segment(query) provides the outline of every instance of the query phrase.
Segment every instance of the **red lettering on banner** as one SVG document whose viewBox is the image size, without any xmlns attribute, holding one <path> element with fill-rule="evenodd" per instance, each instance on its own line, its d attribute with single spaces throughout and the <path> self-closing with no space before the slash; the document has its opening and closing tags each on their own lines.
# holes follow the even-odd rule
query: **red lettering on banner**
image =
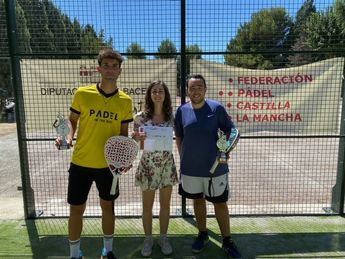
<svg viewBox="0 0 345 259">
<path fill-rule="evenodd" d="M 246 102 L 238 101 L 236 107 L 238 108 L 236 109 L 245 110 L 281 110 L 290 109 L 291 107 L 290 101 L 282 102 L 283 101 L 275 102 Z"/>
<path fill-rule="evenodd" d="M 277 85 L 286 84 L 293 84 L 297 83 L 298 84 L 302 83 L 311 82 L 313 81 L 313 75 L 302 75 L 298 73 L 295 75 L 273 76 L 240 76 L 237 78 L 237 82 L 240 86 L 241 84 L 248 85 L 270 85 L 279 84 Z"/>
<path fill-rule="evenodd" d="M 237 94 L 233 89 L 231 95 L 229 91 L 228 96 L 236 96 L 239 100 L 232 100 L 232 107 L 229 101 L 227 107 L 230 108 L 234 108 L 241 111 L 235 116 L 237 123 L 273 123 L 277 122 L 298 123 L 304 121 L 301 113 L 297 111 L 293 111 L 292 108 L 291 100 L 276 100 L 284 98 L 282 95 L 279 99 L 272 91 L 278 91 L 280 86 L 296 84 L 302 84 L 309 83 L 314 81 L 314 75 L 308 74 L 302 74 L 298 73 L 294 74 L 287 74 L 285 73 L 281 75 L 255 76 L 244 76 L 232 77 L 233 81 L 228 79 L 231 84 L 238 84 Z M 278 87 L 278 88 L 269 89 L 274 85 Z M 248 112 L 250 114 L 242 113 L 244 112 Z M 261 112 L 255 112 L 257 111 L 263 111 Z"/>
<path fill-rule="evenodd" d="M 241 97 L 248 97 L 252 98 L 265 97 L 267 98 L 274 97 L 273 93 L 272 95 L 272 90 L 265 89 L 261 90 L 253 89 L 255 90 L 247 89 L 239 89 L 238 92 L 238 96 Z"/>
<path fill-rule="evenodd" d="M 236 121 L 239 122 L 249 122 L 249 119 L 247 114 L 242 114 L 244 115 L 237 114 L 236 117 Z"/>
<path fill-rule="evenodd" d="M 285 114 L 254 114 L 253 117 L 253 122 L 300 122 L 302 121 L 302 117 L 300 113 L 294 113 L 296 114 L 291 113 L 287 113 Z"/>
</svg>

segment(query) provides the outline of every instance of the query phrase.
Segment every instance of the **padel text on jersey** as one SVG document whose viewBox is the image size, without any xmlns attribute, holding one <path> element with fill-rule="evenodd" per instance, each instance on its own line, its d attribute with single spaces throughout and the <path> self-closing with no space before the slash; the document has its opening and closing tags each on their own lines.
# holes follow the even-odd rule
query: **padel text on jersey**
<svg viewBox="0 0 345 259">
<path fill-rule="evenodd" d="M 118 120 L 118 115 L 117 113 L 105 111 L 99 110 L 90 109 L 89 114 L 90 117 L 102 118 L 105 119 Z"/>
</svg>

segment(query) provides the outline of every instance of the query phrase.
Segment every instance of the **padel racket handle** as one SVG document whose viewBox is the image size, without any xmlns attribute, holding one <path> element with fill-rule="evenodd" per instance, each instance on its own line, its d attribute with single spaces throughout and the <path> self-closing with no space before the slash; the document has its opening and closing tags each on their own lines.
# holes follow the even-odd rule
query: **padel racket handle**
<svg viewBox="0 0 345 259">
<path fill-rule="evenodd" d="M 218 156 L 215 161 L 210 170 L 210 173 L 213 174 L 218 166 L 219 163 Z"/>
<path fill-rule="evenodd" d="M 115 195 L 116 189 L 116 188 L 120 174 L 116 173 L 113 173 L 112 171 L 113 176 L 112 187 L 111 185 L 110 195 Z"/>
</svg>

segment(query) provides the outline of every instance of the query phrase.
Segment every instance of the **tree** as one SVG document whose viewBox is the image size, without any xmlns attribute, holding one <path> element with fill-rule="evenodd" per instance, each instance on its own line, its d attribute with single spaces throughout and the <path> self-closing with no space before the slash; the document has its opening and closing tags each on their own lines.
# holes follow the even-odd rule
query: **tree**
<svg viewBox="0 0 345 259">
<path fill-rule="evenodd" d="M 345 38 L 345 0 L 336 0 L 335 4 L 334 5 L 334 12 L 337 25 L 339 27 L 341 34 L 340 33 L 340 37 L 343 41 Z M 343 44 L 343 48 L 345 47 Z"/>
<path fill-rule="evenodd" d="M 104 29 L 101 29 L 100 32 L 99 32 L 97 37 L 99 41 L 100 48 L 111 47 L 113 46 L 113 40 L 111 36 L 108 41 L 106 38 Z"/>
<path fill-rule="evenodd" d="M 67 53 L 67 48 L 66 29 L 65 24 L 60 10 L 49 0 L 44 0 L 43 2 L 47 16 L 49 30 L 52 32 L 54 40 L 55 46 L 54 51 L 58 52 L 59 53 Z"/>
<path fill-rule="evenodd" d="M 6 21 L 5 8 L 4 1 L 0 1 L 0 25 L 1 23 L 0 32 L 0 53 L 3 54 L 8 54 L 8 42 L 6 26 Z"/>
<path fill-rule="evenodd" d="M 76 53 L 80 52 L 80 35 L 81 34 L 77 35 L 74 24 L 69 18 L 67 15 L 63 14 L 62 15 L 63 22 L 65 26 L 65 31 L 66 45 L 67 53 Z M 78 22 L 79 28 L 79 32 L 80 30 L 80 26 Z"/>
<path fill-rule="evenodd" d="M 227 52 L 248 52 L 249 54 L 234 55 L 230 54 L 225 54 L 225 63 L 231 65 L 249 68 L 271 69 L 272 68 L 285 67 L 287 59 L 284 54 L 276 54 L 279 52 L 283 53 L 290 48 L 288 37 L 293 23 L 291 17 L 287 14 L 285 9 L 281 8 L 274 8 L 270 9 L 265 9 L 252 15 L 251 21 L 243 24 L 238 30 L 236 37 L 229 42 L 227 46 Z M 259 51 L 264 53 L 254 53 Z"/>
<path fill-rule="evenodd" d="M 202 54 L 201 56 L 202 50 L 197 44 L 195 44 L 193 45 L 187 46 L 186 49 L 186 53 L 188 54 L 187 57 L 189 59 L 202 59 Z M 198 52 L 198 54 L 189 54 L 187 53 L 191 53 L 189 52 L 196 53 Z"/>
<path fill-rule="evenodd" d="M 19 37 L 18 41 L 20 41 L 19 50 L 25 53 L 31 53 L 30 40 L 30 34 L 28 30 L 25 15 L 23 10 L 19 3 L 16 3 L 17 33 Z M 13 89 L 11 79 L 10 58 L 6 59 L 0 59 L 0 99 L 4 99 L 8 97 L 13 97 Z M 0 31 L 0 50 L 1 54 L 9 55 L 8 48 L 8 40 L 7 33 L 5 25 Z M 5 14 L 0 16 L 0 24 L 6 25 Z M 0 1 L 0 10 L 5 10 L 4 3 L 3 1 Z"/>
<path fill-rule="evenodd" d="M 306 30 L 306 25 L 312 14 L 316 12 L 316 8 L 313 0 L 306 0 L 297 13 L 295 22 L 292 28 L 291 33 L 291 39 L 293 43 L 291 50 L 296 51 L 302 51 L 311 50 L 310 46 L 306 42 L 307 35 Z M 287 58 L 292 66 L 307 64 L 312 62 L 316 59 L 312 54 L 300 53 L 295 54 L 291 55 Z"/>
<path fill-rule="evenodd" d="M 16 21 L 18 40 L 20 43 L 19 47 L 18 45 L 19 50 L 25 53 L 31 53 L 30 40 L 30 33 L 28 29 L 27 22 L 24 11 L 20 4 L 17 1 L 16 6 Z M 6 19 L 4 1 L 0 1 L 0 9 L 2 13 L 1 12 L 0 19 L 0 25 L 4 25 L 0 30 L 0 52 L 3 54 L 8 54 L 8 41 L 6 25 Z"/>
<path fill-rule="evenodd" d="M 171 40 L 167 39 L 165 40 L 163 40 L 158 48 L 158 53 L 163 54 L 169 54 L 167 55 L 156 55 L 156 58 L 160 59 L 175 58 L 176 58 L 176 56 L 177 50 L 175 45 Z"/>
<path fill-rule="evenodd" d="M 92 53 L 96 53 L 96 52 L 99 48 L 97 38 L 96 40 L 97 35 L 92 26 L 88 24 L 83 28 L 82 27 L 81 36 L 81 53 L 87 54 Z"/>
<path fill-rule="evenodd" d="M 18 40 L 20 43 L 20 51 L 21 51 L 28 54 L 32 53 L 30 42 L 31 37 L 27 24 L 24 11 L 21 6 L 17 3 L 16 6 L 16 24 L 17 28 Z"/>
<path fill-rule="evenodd" d="M 314 50 L 320 51 L 320 56 L 319 54 L 318 59 L 323 59 L 333 57 L 335 57 L 337 54 L 328 51 L 339 49 L 344 49 L 344 38 L 342 35 L 342 29 L 338 25 L 336 13 L 333 11 L 333 7 L 324 12 L 320 12 L 312 14 L 306 26 L 306 30 L 307 34 L 306 41 L 309 46 Z M 322 51 L 326 51 L 322 55 Z"/>
<path fill-rule="evenodd" d="M 144 54 L 145 52 L 144 48 L 141 47 L 139 43 L 135 42 L 133 43 L 131 43 L 129 47 L 128 45 L 126 52 L 129 54 L 134 54 L 128 56 L 128 59 L 146 59 L 146 57 L 145 55 L 141 55 L 139 54 Z"/>
<path fill-rule="evenodd" d="M 1 59 L 0 62 L 0 99 L 4 99 L 8 97 L 12 97 L 13 95 L 13 89 L 11 81 L 10 61 L 9 59 Z"/>
<path fill-rule="evenodd" d="M 71 21 L 69 17 L 61 12 L 53 3 L 51 0 L 16 0 L 16 18 L 18 41 L 14 43 L 18 45 L 18 49 L 21 53 L 30 54 L 45 54 L 44 57 L 53 52 L 66 53 L 91 53 L 93 54 L 98 52 L 100 47 L 108 46 L 112 46 L 113 42 L 111 36 L 107 41 L 103 30 L 97 35 L 92 25 L 87 25 L 83 28 L 77 19 Z M 9 57 L 8 60 L 4 58 L 0 60 L 0 97 L 6 98 L 14 95 L 11 82 Z M 9 56 L 8 47 L 8 40 L 6 28 L 6 24 L 4 2 L 0 0 L 0 24 L 4 26 L 0 30 L 0 53 L 4 56 Z M 75 58 L 75 56 L 70 57 Z"/>
<path fill-rule="evenodd" d="M 87 54 L 91 54 L 98 53 L 100 48 L 106 47 L 110 47 L 110 42 L 105 42 L 105 38 L 103 29 L 100 31 L 99 35 L 96 34 L 98 33 L 94 30 L 93 25 L 88 24 L 82 29 L 81 34 L 81 53 Z"/>
<path fill-rule="evenodd" d="M 74 18 L 73 25 L 73 35 L 75 43 L 76 51 L 80 53 L 81 53 L 81 45 L 82 31 L 82 27 L 79 22 L 76 18 Z"/>
<path fill-rule="evenodd" d="M 33 53 L 47 53 L 55 51 L 54 35 L 49 29 L 47 13 L 46 14 L 45 6 L 43 2 L 39 0 L 18 0 L 18 2 L 24 11 L 27 24 L 30 34 L 30 45 Z"/>
<path fill-rule="evenodd" d="M 295 37 L 296 39 L 301 33 L 305 33 L 305 26 L 309 19 L 311 15 L 311 14 L 316 13 L 316 8 L 314 4 L 314 0 L 306 0 L 297 13 L 295 22 L 292 28 L 292 33 Z"/>
</svg>

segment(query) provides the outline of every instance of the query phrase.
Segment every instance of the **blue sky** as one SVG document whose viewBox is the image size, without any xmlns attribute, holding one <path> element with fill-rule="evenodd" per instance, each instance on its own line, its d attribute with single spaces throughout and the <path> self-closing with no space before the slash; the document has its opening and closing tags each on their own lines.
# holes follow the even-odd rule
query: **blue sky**
<svg viewBox="0 0 345 259">
<path fill-rule="evenodd" d="M 93 25 L 97 32 L 103 29 L 107 38 L 112 37 L 114 41 L 114 47 L 121 52 L 126 52 L 126 48 L 133 42 L 137 42 L 144 48 L 146 52 L 156 52 L 162 40 L 171 39 L 180 50 L 180 1 L 170 0 L 53 0 L 57 7 L 72 19 L 77 18 L 82 25 L 89 24 Z M 239 0 L 235 1 L 231 0 L 187 0 L 186 8 L 187 24 L 187 29 L 186 33 L 187 45 L 198 44 L 203 51 L 224 51 L 228 42 L 235 37 L 240 24 L 250 21 L 252 14 L 264 8 L 280 7 L 284 7 L 293 19 L 295 15 L 305 0 Z M 334 0 L 314 0 L 317 10 L 324 10 L 333 4 Z M 204 58 L 211 60 L 218 60 L 224 58 L 219 56 L 209 56 Z"/>
</svg>

